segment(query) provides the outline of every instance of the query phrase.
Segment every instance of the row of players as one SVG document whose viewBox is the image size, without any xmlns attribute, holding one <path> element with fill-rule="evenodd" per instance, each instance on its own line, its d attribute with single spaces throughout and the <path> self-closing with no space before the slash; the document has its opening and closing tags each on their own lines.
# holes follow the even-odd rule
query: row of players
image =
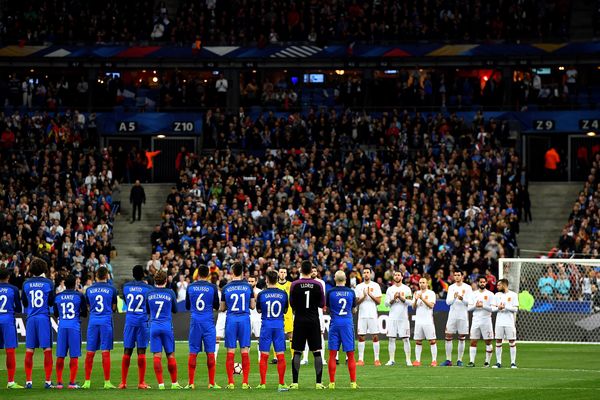
<svg viewBox="0 0 600 400">
<path fill-rule="evenodd" d="M 308 261 L 301 265 L 302 279 L 291 284 L 273 271 L 268 272 L 268 289 L 258 293 L 244 280 L 242 266 L 238 264 L 231 268 L 235 279 L 223 288 L 221 302 L 217 287 L 209 281 L 208 267 L 202 266 L 198 269 L 198 281 L 188 287 L 186 306 L 191 312 L 188 367 L 189 371 L 188 388 L 193 388 L 197 354 L 203 350 L 207 353 L 209 388 L 220 388 L 214 383 L 217 335 L 226 337 L 228 388 L 233 388 L 234 352 L 239 341 L 242 355 L 243 388 L 248 388 L 250 332 L 250 313 L 255 307 L 262 315 L 259 337 L 261 387 L 264 389 L 269 353 L 272 344 L 277 355 L 280 390 L 285 390 L 285 333 L 298 332 L 292 337 L 293 361 L 293 382 L 290 388 L 296 388 L 301 352 L 308 346 L 315 356 L 316 388 L 321 388 L 322 362 L 322 310 L 325 305 L 324 284 L 313 279 L 313 267 Z M 112 314 L 116 309 L 116 289 L 107 283 L 108 273 L 101 268 L 97 274 L 97 282 L 82 295 L 74 290 L 76 280 L 69 278 L 66 282 L 67 290 L 54 297 L 52 282 L 45 278 L 46 264 L 37 258 L 30 268 L 34 276 L 25 283 L 22 298 L 28 316 L 25 359 L 26 387 L 31 387 L 34 348 L 44 348 L 45 387 L 52 387 L 52 337 L 48 310 L 52 307 L 59 320 L 57 344 L 57 387 L 61 388 L 65 356 L 69 353 L 71 374 L 69 387 L 77 388 L 75 381 L 81 349 L 80 318 L 90 313 L 88 328 L 84 388 L 89 388 L 94 356 L 101 349 L 106 389 L 115 387 L 110 383 L 110 351 L 113 345 Z M 156 288 L 141 281 L 144 270 L 137 265 L 134 269 L 134 281 L 125 285 L 123 292 L 127 306 L 121 388 L 125 388 L 131 355 L 136 346 L 138 354 L 139 388 L 150 388 L 145 382 L 145 352 L 149 341 L 159 388 L 164 388 L 161 354 L 165 351 L 173 388 L 178 388 L 171 314 L 176 311 L 176 301 L 173 291 L 165 288 L 166 276 L 159 272 L 155 278 Z M 462 273 L 457 272 L 447 300 L 451 308 L 447 329 L 446 345 L 447 359 L 443 365 L 451 365 L 452 333 L 459 333 L 459 352 L 457 365 L 461 365 L 465 338 L 468 331 L 468 311 L 473 311 L 471 334 L 470 366 L 474 366 L 477 338 L 486 340 L 486 365 L 490 365 L 492 333 L 491 312 L 498 311 L 496 327 L 497 349 L 497 367 L 501 365 L 502 338 L 508 339 L 511 347 L 511 365 L 516 368 L 514 314 L 518 308 L 517 295 L 508 290 L 508 282 L 502 281 L 499 286 L 501 291 L 495 295 L 485 289 L 485 279 L 478 280 L 479 290 L 472 293 L 470 286 L 462 283 Z M 352 313 L 358 305 L 359 365 L 364 363 L 364 334 L 373 333 L 376 365 L 379 365 L 377 333 L 377 305 L 381 300 L 380 287 L 370 280 L 371 270 L 364 271 L 365 280 L 354 291 L 345 287 L 346 277 L 343 271 L 335 275 L 336 287 L 327 293 L 327 302 L 331 315 L 329 338 L 330 359 L 329 364 L 330 387 L 335 387 L 336 358 L 341 346 L 347 354 L 352 387 L 357 387 L 354 354 L 354 331 Z M 394 365 L 395 338 L 402 338 L 408 365 L 420 365 L 422 339 L 430 340 L 434 367 L 437 353 L 433 321 L 434 293 L 427 289 L 426 280 L 420 282 L 421 289 L 413 294 L 402 282 L 402 275 L 397 273 L 385 299 L 390 309 L 388 328 L 390 359 L 387 365 Z M 14 313 L 20 312 L 21 304 L 17 289 L 7 284 L 7 271 L 0 271 L 0 345 L 7 350 L 8 388 L 20 388 L 14 381 L 16 336 Z M 416 311 L 415 342 L 416 361 L 410 363 L 408 304 L 412 304 Z M 219 333 L 213 321 L 213 308 L 227 313 L 224 333 Z M 289 328 L 288 295 L 290 308 L 294 313 L 293 324 Z"/>
</svg>

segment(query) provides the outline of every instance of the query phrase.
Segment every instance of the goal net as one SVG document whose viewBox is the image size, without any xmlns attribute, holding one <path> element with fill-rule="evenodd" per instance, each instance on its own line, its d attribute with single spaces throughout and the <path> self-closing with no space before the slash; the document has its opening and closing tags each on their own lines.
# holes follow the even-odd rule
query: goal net
<svg viewBox="0 0 600 400">
<path fill-rule="evenodd" d="M 600 284 L 600 279 L 596 281 L 596 274 L 600 269 L 600 260 L 580 259 L 552 259 L 504 258 L 499 260 L 499 276 L 509 280 L 510 289 L 519 294 L 520 307 L 516 318 L 517 340 L 524 341 L 578 342 L 600 343 L 600 295 L 595 284 Z"/>
</svg>

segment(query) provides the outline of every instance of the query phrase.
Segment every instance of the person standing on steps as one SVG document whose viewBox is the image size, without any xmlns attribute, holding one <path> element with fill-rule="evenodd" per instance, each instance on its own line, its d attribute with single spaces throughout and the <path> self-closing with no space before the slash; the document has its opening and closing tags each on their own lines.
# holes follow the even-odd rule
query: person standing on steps
<svg viewBox="0 0 600 400">
<path fill-rule="evenodd" d="M 144 189 L 139 180 L 136 181 L 130 192 L 130 203 L 133 206 L 132 211 L 132 216 L 131 223 L 135 222 L 136 216 L 137 211 L 137 221 L 141 220 L 141 208 L 142 204 L 146 202 L 146 197 Z"/>
</svg>

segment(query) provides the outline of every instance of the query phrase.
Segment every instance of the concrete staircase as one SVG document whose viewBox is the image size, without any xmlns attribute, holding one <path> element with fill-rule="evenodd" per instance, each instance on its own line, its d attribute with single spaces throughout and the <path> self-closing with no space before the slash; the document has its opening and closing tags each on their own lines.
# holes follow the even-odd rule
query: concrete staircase
<svg viewBox="0 0 600 400">
<path fill-rule="evenodd" d="M 570 212 L 579 192 L 583 187 L 582 182 L 530 182 L 529 190 L 532 207 L 531 211 L 533 222 L 520 224 L 520 233 L 518 237 L 518 242 L 521 257 L 536 257 L 541 254 L 547 254 L 550 249 L 558 244 L 558 240 L 564 226 L 567 222 Z"/>
<path fill-rule="evenodd" d="M 120 214 L 116 217 L 113 230 L 114 234 L 113 242 L 118 254 L 111 261 L 117 285 L 131 278 L 131 270 L 134 265 L 139 264 L 145 265 L 150 258 L 151 247 L 150 242 L 150 235 L 156 224 L 160 222 L 160 215 L 163 209 L 172 184 L 143 184 L 146 196 L 146 204 L 142 206 L 142 215 L 141 220 L 130 224 L 132 208 L 129 202 L 129 196 L 132 185 L 121 185 L 122 198 Z"/>
</svg>

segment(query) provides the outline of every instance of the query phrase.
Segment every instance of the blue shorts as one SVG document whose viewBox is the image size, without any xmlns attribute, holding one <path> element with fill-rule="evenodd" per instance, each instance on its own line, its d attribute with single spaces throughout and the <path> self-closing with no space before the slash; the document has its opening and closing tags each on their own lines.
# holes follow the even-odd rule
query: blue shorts
<svg viewBox="0 0 600 400">
<path fill-rule="evenodd" d="M 214 353 L 216 346 L 216 330 L 214 322 L 198 322 L 190 321 L 189 340 L 189 354 L 195 354 L 200 353 L 204 348 L 204 352 L 209 353 Z"/>
<path fill-rule="evenodd" d="M 272 342 L 275 353 L 285 352 L 286 348 L 286 337 L 283 325 L 280 327 L 268 327 L 263 323 L 260 333 L 259 344 L 259 351 L 264 352 L 270 352 L 271 344 Z"/>
<path fill-rule="evenodd" d="M 4 348 L 8 349 L 17 348 L 18 344 L 16 326 L 13 320 L 13 322 L 0 323 L 0 349 L 4 349 Z"/>
<path fill-rule="evenodd" d="M 228 317 L 226 321 L 225 330 L 225 347 L 229 349 L 235 349 L 237 346 L 237 342 L 239 341 L 240 348 L 250 347 L 251 341 L 251 329 L 250 318 L 240 319 L 235 319 Z"/>
<path fill-rule="evenodd" d="M 150 351 L 153 353 L 160 353 L 164 350 L 167 354 L 175 352 L 175 343 L 174 336 L 172 328 L 154 327 L 150 327 Z"/>
<path fill-rule="evenodd" d="M 334 325 L 330 325 L 328 340 L 328 349 L 338 351 L 340 350 L 340 343 L 343 348 L 344 352 L 354 351 L 355 347 L 354 333 L 354 329 L 353 325 Z"/>
<path fill-rule="evenodd" d="M 72 328 L 59 328 L 57 336 L 56 357 L 62 358 L 66 357 L 68 352 L 71 358 L 76 358 L 81 356 L 81 333 L 80 329 Z"/>
<path fill-rule="evenodd" d="M 124 348 L 132 349 L 136 347 L 139 349 L 144 349 L 148 347 L 149 337 L 149 328 L 147 325 L 143 326 L 133 326 L 125 324 L 124 331 Z"/>
<path fill-rule="evenodd" d="M 113 328 L 112 324 L 105 324 L 103 325 L 88 325 L 87 334 L 87 346 L 86 348 L 88 352 L 94 352 L 99 350 L 104 351 L 109 351 L 113 349 Z"/>
<path fill-rule="evenodd" d="M 26 348 L 30 349 L 41 348 L 52 348 L 52 329 L 50 319 L 48 316 L 41 316 L 39 317 L 28 318 L 26 322 Z"/>
</svg>

